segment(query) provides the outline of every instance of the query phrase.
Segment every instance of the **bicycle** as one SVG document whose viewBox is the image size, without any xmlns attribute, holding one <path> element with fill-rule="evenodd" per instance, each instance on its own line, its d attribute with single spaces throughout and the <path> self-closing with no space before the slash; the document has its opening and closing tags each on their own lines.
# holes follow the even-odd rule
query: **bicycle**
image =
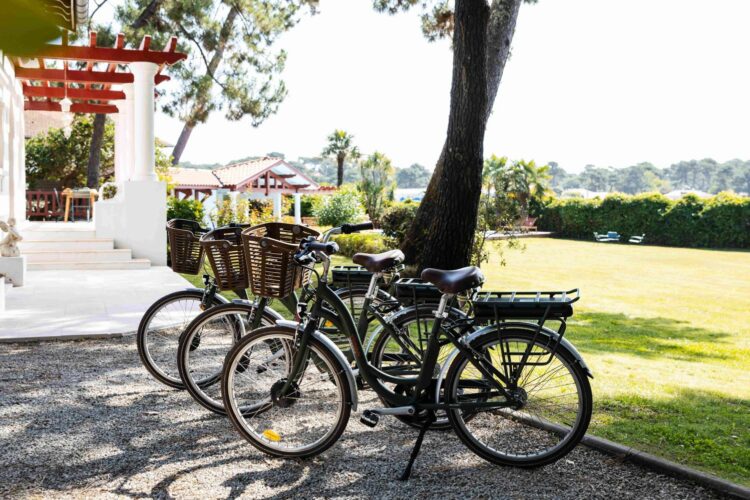
<svg viewBox="0 0 750 500">
<path fill-rule="evenodd" d="M 223 360 L 230 347 L 250 331 L 262 326 L 271 325 L 284 318 L 270 307 L 270 299 L 279 298 L 290 311 L 296 311 L 295 288 L 299 288 L 306 276 L 292 272 L 282 276 L 277 273 L 275 285 L 284 282 L 281 289 L 255 282 L 252 291 L 256 297 L 255 301 L 239 300 L 213 307 L 197 315 L 184 329 L 177 342 L 176 364 L 182 385 L 195 401 L 212 412 L 223 415 L 224 411 L 220 396 L 216 394 Z M 279 245 L 297 244 L 305 237 L 315 238 L 320 234 L 309 227 L 291 224 L 273 222 L 251 226 L 236 226 L 216 229 L 202 236 L 200 243 L 211 265 L 218 290 L 242 290 L 243 294 L 249 287 L 248 254 L 258 254 L 257 244 L 264 235 L 272 235 Z"/>
<path fill-rule="evenodd" d="M 310 457 L 321 453 L 337 442 L 357 404 L 357 390 L 352 369 L 340 349 L 318 330 L 324 303 L 333 307 L 350 342 L 360 375 L 387 406 L 363 411 L 361 422 L 374 427 L 383 415 L 427 415 L 401 480 L 409 477 L 424 436 L 436 418 L 435 411 L 445 411 L 456 434 L 469 449 L 492 463 L 534 468 L 554 461 L 571 451 L 584 435 L 591 417 L 592 400 L 588 368 L 579 353 L 564 337 L 566 318 L 572 315 L 572 303 L 579 299 L 560 292 L 536 293 L 530 303 L 527 296 L 499 295 L 494 300 L 474 301 L 475 316 L 489 302 L 498 321 L 466 335 L 457 334 L 465 328 L 448 319 L 447 311 L 459 294 L 468 293 L 472 298 L 485 279 L 476 266 L 449 271 L 426 269 L 421 278 L 435 285 L 443 295 L 434 313 L 433 325 L 417 376 L 397 377 L 373 366 L 365 355 L 359 333 L 350 312 L 326 283 L 331 255 L 337 251 L 336 244 L 303 241 L 294 257 L 295 263 L 313 271 L 316 263 L 324 264 L 314 291 L 316 299 L 301 323 L 285 322 L 252 331 L 231 349 L 226 358 L 221 382 L 224 405 L 234 427 L 248 442 L 265 453 L 282 457 Z M 454 347 L 448 361 L 437 371 L 441 335 Z M 269 345 L 284 346 L 284 352 L 269 366 Z M 535 314 L 542 311 L 535 324 L 504 319 Z M 562 322 L 558 333 L 543 325 L 549 318 Z M 390 389 L 385 383 L 396 383 L 406 387 L 401 393 Z"/>
<path fill-rule="evenodd" d="M 173 219 L 167 222 L 167 231 L 170 248 L 170 266 L 175 273 L 197 275 L 203 270 L 204 288 L 188 288 L 165 295 L 152 304 L 146 311 L 139 324 L 136 337 L 139 356 L 143 365 L 156 380 L 172 388 L 181 389 L 185 388 L 179 376 L 176 361 L 176 356 L 179 337 L 187 326 L 198 314 L 215 306 L 228 303 L 227 299 L 219 293 L 216 281 L 205 269 L 205 252 L 200 243 L 200 238 L 211 231 L 195 221 L 182 219 Z M 240 298 L 247 298 L 244 289 L 235 289 L 234 291 Z"/>
<path fill-rule="evenodd" d="M 225 231 L 216 244 L 224 253 L 217 255 L 208 242 L 203 242 L 216 276 L 222 278 L 223 287 L 252 287 L 256 302 L 238 301 L 217 306 L 196 316 L 185 328 L 179 339 L 176 359 L 179 373 L 185 388 L 195 401 L 210 411 L 221 415 L 225 414 L 219 383 L 224 357 L 232 345 L 252 330 L 278 322 L 280 318 L 273 316 L 274 311 L 268 306 L 271 299 L 291 298 L 286 304 L 290 311 L 309 302 L 313 295 L 303 287 L 300 301 L 292 292 L 306 282 L 307 276 L 295 275 L 294 270 L 285 268 L 289 263 L 280 257 L 279 252 L 295 250 L 302 237 L 320 237 L 326 243 L 333 234 L 348 234 L 372 228 L 372 222 L 359 224 L 349 224 L 326 231 L 322 236 L 308 228 L 286 224 L 270 223 L 246 228 L 241 231 L 243 244 L 238 243 L 239 229 L 233 233 Z M 382 313 L 401 309 L 401 303 L 385 291 L 378 287 L 362 318 L 364 332 L 369 324 L 385 323 Z M 347 279 L 349 286 L 337 289 L 336 294 L 351 307 L 351 312 L 357 314 L 368 288 L 355 286 Z M 336 312 L 326 307 L 322 313 L 324 320 L 321 329 L 343 348 L 346 339 L 341 336 L 340 320 Z M 279 281 L 284 282 L 284 287 L 266 286 L 261 275 L 252 283 L 252 263 L 261 258 L 274 268 L 268 273 Z M 389 283 L 398 275 L 398 267 L 403 256 L 400 251 L 390 251 L 378 256 L 390 256 L 392 264 L 378 273 L 375 281 L 379 283 L 384 274 L 390 276 Z M 266 256 L 259 257 L 260 242 L 269 232 L 269 228 L 277 235 L 282 235 L 285 241 L 267 239 Z M 393 319 L 409 322 L 412 316 L 397 313 Z M 347 351 L 348 360 L 353 361 L 354 357 Z M 261 315 L 255 314 L 258 310 L 267 312 Z M 260 230 L 261 236 L 251 236 Z M 279 354 L 276 348 L 274 356 Z"/>
</svg>

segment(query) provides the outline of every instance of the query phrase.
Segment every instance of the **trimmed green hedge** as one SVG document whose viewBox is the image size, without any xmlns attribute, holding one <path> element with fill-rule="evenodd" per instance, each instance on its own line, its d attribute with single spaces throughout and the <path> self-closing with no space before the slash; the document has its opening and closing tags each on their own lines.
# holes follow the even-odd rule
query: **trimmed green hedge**
<svg viewBox="0 0 750 500">
<path fill-rule="evenodd" d="M 332 238 L 339 246 L 339 254 L 350 257 L 357 253 L 380 253 L 391 249 L 387 245 L 386 240 L 381 234 L 373 233 L 353 233 L 351 234 L 345 234 L 337 235 Z"/>
<path fill-rule="evenodd" d="M 750 198 L 743 198 L 730 193 L 720 193 L 712 198 L 702 199 L 690 194 L 675 202 L 656 193 L 634 195 L 612 194 L 602 200 L 564 199 L 555 199 L 545 207 L 537 223 L 540 230 L 553 231 L 556 236 L 592 240 L 594 232 L 618 231 L 625 239 L 633 235 L 646 234 L 645 243 L 673 246 L 715 248 L 750 248 Z"/>
</svg>

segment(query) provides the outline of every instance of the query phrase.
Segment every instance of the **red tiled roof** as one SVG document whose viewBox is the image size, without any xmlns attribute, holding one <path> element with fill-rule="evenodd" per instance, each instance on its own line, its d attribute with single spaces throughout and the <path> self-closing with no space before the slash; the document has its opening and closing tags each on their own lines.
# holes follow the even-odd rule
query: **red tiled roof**
<svg viewBox="0 0 750 500">
<path fill-rule="evenodd" d="M 264 172 L 278 164 L 284 161 L 279 158 L 266 157 L 258 159 L 250 160 L 243 162 L 233 164 L 213 170 L 214 175 L 219 179 L 224 186 L 239 186 L 251 181 Z"/>
<path fill-rule="evenodd" d="M 213 188 L 217 189 L 222 186 L 220 182 L 211 170 L 191 168 L 172 168 L 168 171 L 173 181 L 178 187 L 203 188 Z"/>
</svg>

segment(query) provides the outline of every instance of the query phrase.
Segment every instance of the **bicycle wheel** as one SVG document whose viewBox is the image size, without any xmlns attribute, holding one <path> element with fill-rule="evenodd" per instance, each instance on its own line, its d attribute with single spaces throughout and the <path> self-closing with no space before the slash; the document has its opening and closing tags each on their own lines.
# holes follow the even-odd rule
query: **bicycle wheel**
<svg viewBox="0 0 750 500">
<path fill-rule="evenodd" d="M 367 287 L 354 287 L 350 288 L 340 288 L 335 292 L 339 296 L 351 313 L 356 326 L 358 323 L 362 310 L 367 292 Z M 371 304 L 375 307 L 388 302 L 397 303 L 397 299 L 390 295 L 385 291 L 378 288 L 376 296 Z M 378 322 L 373 314 L 368 314 L 368 329 L 364 336 L 363 345 L 367 345 L 371 337 L 376 330 L 380 323 Z M 331 338 L 345 353 L 349 348 L 349 340 L 343 334 L 337 337 L 331 336 Z"/>
<path fill-rule="evenodd" d="M 177 355 L 177 363 L 180 376 L 185 388 L 196 401 L 208 410 L 221 415 L 225 414 L 220 388 L 220 380 L 224 360 L 231 347 L 252 330 L 252 316 L 256 310 L 252 304 L 231 303 L 212 308 L 198 316 L 191 322 L 180 337 Z M 266 308 L 262 312 L 260 326 L 274 325 L 277 317 Z"/>
<path fill-rule="evenodd" d="M 435 305 L 426 304 L 418 306 L 413 306 L 395 316 L 388 325 L 376 333 L 370 355 L 372 365 L 395 377 L 415 377 L 419 374 L 425 349 L 435 321 L 434 311 Z M 443 364 L 453 350 L 453 345 L 448 339 L 441 339 L 438 360 L 435 370 L 435 378 L 439 375 Z M 395 416 L 401 421 L 414 427 L 421 428 L 427 416 L 426 411 L 414 416 Z M 442 430 L 451 428 L 446 412 L 441 410 L 436 412 L 437 420 L 431 425 L 432 429 Z M 387 384 L 394 392 L 404 393 L 407 386 L 398 384 Z M 452 308 L 449 312 L 451 320 L 466 316 L 460 311 Z M 382 403 L 387 403 L 381 398 Z"/>
<path fill-rule="evenodd" d="M 529 362 L 520 373 L 518 383 L 503 388 L 516 395 L 515 407 L 500 406 L 508 402 L 462 353 L 456 357 L 446 378 L 446 393 L 450 403 L 463 403 L 475 401 L 489 402 L 498 401 L 498 407 L 477 409 L 470 420 L 465 419 L 459 410 L 448 411 L 450 420 L 458 437 L 473 451 L 488 461 L 503 465 L 526 467 L 541 466 L 559 459 L 573 449 L 584 436 L 590 420 L 592 408 L 592 394 L 587 376 L 572 353 L 562 344 L 554 354 L 550 351 L 548 336 L 540 335 L 535 341 L 533 333 L 518 329 L 483 335 L 470 345 L 475 352 L 481 352 L 485 361 L 490 362 L 500 373 L 507 374 L 517 366 L 528 346 L 532 346 Z"/>
<path fill-rule="evenodd" d="M 334 444 L 343 432 L 349 420 L 351 408 L 351 388 L 345 372 L 348 368 L 322 343 L 314 338 L 310 339 L 306 363 L 303 370 L 291 384 L 291 393 L 281 394 L 294 362 L 293 347 L 296 333 L 294 329 L 277 325 L 256 330 L 245 337 L 234 347 L 226 358 L 222 380 L 222 391 L 228 415 L 237 431 L 256 448 L 271 455 L 286 457 L 307 457 L 319 454 Z M 283 345 L 288 348 L 273 351 Z M 285 355 L 278 355 L 281 350 Z"/>
<path fill-rule="evenodd" d="M 169 294 L 161 298 L 151 305 L 142 318 L 137 331 L 137 347 L 140 359 L 145 368 L 160 382 L 168 386 L 178 389 L 184 389 L 184 385 L 180 379 L 177 364 L 177 354 L 179 338 L 190 322 L 204 310 L 202 303 L 204 292 L 200 290 L 184 290 Z M 210 303 L 210 308 L 225 302 L 218 295 L 213 297 Z"/>
</svg>

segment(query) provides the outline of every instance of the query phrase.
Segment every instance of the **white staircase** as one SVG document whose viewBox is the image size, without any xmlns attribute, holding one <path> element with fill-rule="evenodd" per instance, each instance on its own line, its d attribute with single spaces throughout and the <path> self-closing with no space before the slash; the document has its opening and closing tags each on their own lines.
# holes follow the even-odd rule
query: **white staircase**
<svg viewBox="0 0 750 500">
<path fill-rule="evenodd" d="M 28 271 L 41 270 L 84 270 L 99 269 L 103 270 L 122 269 L 148 269 L 151 262 L 147 259 L 134 259 L 130 249 L 115 249 L 113 239 L 97 238 L 92 224 L 80 223 L 48 223 L 34 223 L 22 230 L 23 240 L 18 244 L 22 254 L 27 256 Z"/>
</svg>

